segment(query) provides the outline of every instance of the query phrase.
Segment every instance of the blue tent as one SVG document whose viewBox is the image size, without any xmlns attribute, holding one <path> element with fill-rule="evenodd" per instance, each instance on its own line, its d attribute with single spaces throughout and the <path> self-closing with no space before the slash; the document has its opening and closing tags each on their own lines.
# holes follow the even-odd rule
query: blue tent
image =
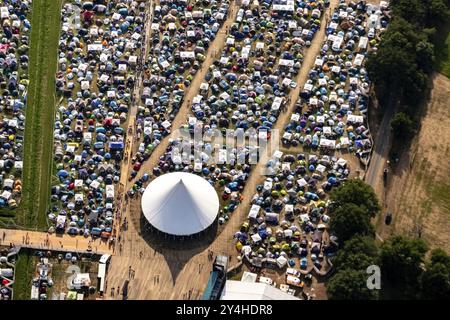
<svg viewBox="0 0 450 320">
<path fill-rule="evenodd" d="M 337 179 L 334 177 L 329 177 L 328 179 L 328 183 L 332 184 L 330 185 L 335 185 L 337 183 Z"/>
<path fill-rule="evenodd" d="M 61 177 L 64 178 L 68 177 L 69 175 L 69 173 L 65 170 L 60 170 L 59 172 L 58 170 L 57 176 L 61 178 Z"/>
<path fill-rule="evenodd" d="M 109 147 L 112 150 L 120 150 L 124 149 L 124 143 L 121 141 L 117 142 L 110 142 Z"/>
</svg>

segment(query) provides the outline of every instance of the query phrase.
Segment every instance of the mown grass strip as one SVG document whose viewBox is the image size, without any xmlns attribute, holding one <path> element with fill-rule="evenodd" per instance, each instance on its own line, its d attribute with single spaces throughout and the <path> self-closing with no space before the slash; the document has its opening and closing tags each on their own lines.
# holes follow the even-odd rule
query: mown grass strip
<svg viewBox="0 0 450 320">
<path fill-rule="evenodd" d="M 29 300 L 31 295 L 32 280 L 35 270 L 37 259 L 30 250 L 25 249 L 21 249 L 19 254 L 18 259 L 15 265 L 15 278 L 13 298 L 15 300 Z"/>
</svg>

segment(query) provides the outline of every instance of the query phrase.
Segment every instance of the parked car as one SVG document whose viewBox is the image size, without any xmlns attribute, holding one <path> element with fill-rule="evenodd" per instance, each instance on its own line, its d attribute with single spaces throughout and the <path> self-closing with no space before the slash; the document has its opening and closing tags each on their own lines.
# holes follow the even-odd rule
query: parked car
<svg viewBox="0 0 450 320">
<path fill-rule="evenodd" d="M 386 216 L 385 217 L 385 223 L 386 225 L 390 225 L 390 224 L 392 221 L 392 214 L 391 212 L 387 212 Z"/>
</svg>

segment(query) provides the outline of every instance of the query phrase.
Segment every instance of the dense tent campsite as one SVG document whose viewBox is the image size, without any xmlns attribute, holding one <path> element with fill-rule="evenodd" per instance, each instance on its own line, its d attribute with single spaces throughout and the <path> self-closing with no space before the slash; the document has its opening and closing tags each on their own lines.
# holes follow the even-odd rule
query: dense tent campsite
<svg viewBox="0 0 450 320">
<path fill-rule="evenodd" d="M 368 90 L 370 83 L 364 65 L 364 58 L 369 51 L 377 49 L 380 33 L 384 31 L 387 25 L 386 11 L 369 5 L 365 6 L 341 2 L 333 13 L 326 29 L 326 38 L 312 68 L 308 74 L 308 79 L 295 105 L 295 110 L 282 136 L 282 144 L 287 152 L 277 151 L 267 165 L 273 175 L 267 177 L 263 184 L 258 185 L 252 199 L 247 221 L 242 224 L 235 234 L 236 248 L 244 261 L 248 262 L 254 270 L 269 268 L 287 269 L 289 284 L 299 287 L 306 285 L 299 277 L 313 272 L 320 276 L 328 274 L 333 268 L 330 258 L 337 252 L 339 239 L 328 231 L 331 218 L 328 213 L 330 202 L 328 198 L 329 192 L 341 185 L 350 177 L 350 165 L 343 155 L 354 154 L 360 158 L 370 151 L 371 143 L 370 133 L 367 127 Z M 380 22 L 374 25 L 375 35 L 370 38 L 366 33 L 373 27 L 369 22 L 373 19 Z M 301 148 L 302 152 L 293 152 Z"/>
<path fill-rule="evenodd" d="M 2 26 L 0 30 L 0 153 L 0 208 L 14 208 L 19 204 L 22 190 L 23 149 L 25 125 L 25 112 L 27 100 L 28 76 L 28 71 L 29 55 L 28 57 L 31 24 L 29 19 L 31 11 L 31 1 L 22 1 L 4 0 L 0 5 L 0 18 Z"/>
<path fill-rule="evenodd" d="M 323 1 L 298 1 L 298 14 L 294 14 L 294 6 L 291 2 L 285 7 L 277 7 L 276 2 L 268 1 L 257 2 L 243 1 L 235 21 L 227 33 L 225 47 L 209 68 L 200 91 L 190 104 L 191 110 L 189 117 L 181 129 L 189 134 L 199 131 L 210 137 L 214 128 L 222 130 L 233 129 L 235 133 L 249 128 L 270 130 L 288 102 L 288 95 L 296 85 L 294 79 L 302 66 L 304 50 L 309 46 L 320 25 L 320 21 L 324 8 Z M 149 177 L 176 171 L 195 173 L 203 177 L 216 188 L 222 200 L 218 222 L 222 224 L 229 219 L 230 215 L 241 201 L 241 194 L 251 170 L 251 165 L 238 163 L 239 158 L 248 157 L 248 149 L 227 151 L 225 145 L 216 150 L 211 143 L 206 143 L 204 149 L 212 152 L 211 156 L 204 152 L 196 159 L 178 157 L 172 153 L 173 148 L 184 142 L 180 139 L 174 139 L 155 168 L 138 179 L 128 194 L 132 197 L 137 193 L 144 193 L 144 185 Z M 219 162 L 211 164 L 210 157 L 215 156 L 217 151 Z"/>
<path fill-rule="evenodd" d="M 144 63 L 143 86 L 141 101 L 138 107 L 136 119 L 136 138 L 140 141 L 142 146 L 133 157 L 133 162 L 141 164 L 149 158 L 152 152 L 162 139 L 170 134 L 172 130 L 172 122 L 183 102 L 185 94 L 197 72 L 201 69 L 206 53 L 229 12 L 229 0 L 200 1 L 186 0 L 174 1 L 162 0 L 155 7 L 151 24 L 152 33 L 151 38 L 147 40 L 150 47 L 149 54 Z M 135 177 L 140 169 L 140 164 L 131 171 L 131 177 Z"/>
<path fill-rule="evenodd" d="M 62 9 L 62 29 L 59 44 L 58 72 L 56 82 L 57 91 L 62 101 L 57 107 L 54 136 L 54 142 L 56 175 L 59 181 L 52 188 L 52 208 L 48 218 L 52 222 L 51 231 L 66 232 L 75 235 L 90 235 L 108 238 L 113 234 L 113 221 L 116 208 L 115 198 L 120 177 L 120 163 L 124 157 L 125 139 L 125 128 L 129 110 L 133 105 L 133 92 L 142 51 L 145 14 L 145 3 L 141 1 L 97 1 L 95 5 L 91 2 L 82 1 L 66 2 Z M 72 18 L 79 13 L 80 20 Z"/>
</svg>

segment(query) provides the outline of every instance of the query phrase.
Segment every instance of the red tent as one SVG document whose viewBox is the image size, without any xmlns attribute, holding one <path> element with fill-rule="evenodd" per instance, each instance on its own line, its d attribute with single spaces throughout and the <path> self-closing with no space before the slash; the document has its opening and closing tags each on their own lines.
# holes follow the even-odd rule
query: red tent
<svg viewBox="0 0 450 320">
<path fill-rule="evenodd" d="M 89 22 L 91 22 L 92 18 L 94 15 L 95 14 L 91 11 L 85 11 L 83 14 L 83 20 Z"/>
</svg>

